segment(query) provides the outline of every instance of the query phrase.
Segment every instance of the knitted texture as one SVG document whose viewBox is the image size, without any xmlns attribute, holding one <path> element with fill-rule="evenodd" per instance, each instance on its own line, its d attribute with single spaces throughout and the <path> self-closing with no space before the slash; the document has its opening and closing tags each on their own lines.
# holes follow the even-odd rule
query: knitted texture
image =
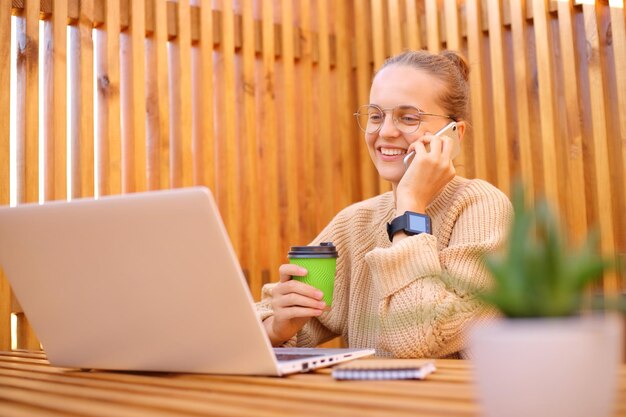
<svg viewBox="0 0 626 417">
<path fill-rule="evenodd" d="M 396 215 L 392 191 L 355 204 L 341 211 L 311 244 L 318 244 L 323 241 L 332 241 L 339 250 L 332 308 L 317 318 L 311 319 L 300 332 L 284 345 L 313 347 L 340 334 L 350 348 L 376 348 L 377 355 L 403 358 L 446 357 L 459 355 L 465 346 L 465 332 L 473 321 L 494 314 L 479 305 L 472 293 L 473 289 L 488 286 L 491 280 L 481 260 L 484 253 L 497 250 L 504 242 L 513 213 L 510 201 L 503 193 L 485 181 L 465 179 L 457 176 L 442 190 L 426 210 L 432 221 L 432 235 L 424 233 L 406 238 L 392 245 L 387 236 L 386 225 Z M 271 288 L 277 284 L 267 284 L 263 289 L 261 302 L 257 303 L 257 311 L 262 320 L 272 315 Z"/>
</svg>

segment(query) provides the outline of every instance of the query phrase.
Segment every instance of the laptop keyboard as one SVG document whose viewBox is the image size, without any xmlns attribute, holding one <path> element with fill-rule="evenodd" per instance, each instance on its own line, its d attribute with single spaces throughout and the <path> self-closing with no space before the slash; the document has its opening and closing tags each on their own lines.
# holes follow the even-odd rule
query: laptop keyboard
<svg viewBox="0 0 626 417">
<path fill-rule="evenodd" d="M 280 353 L 275 355 L 278 361 L 283 361 L 296 360 L 310 358 L 315 357 L 319 357 L 322 355 L 316 354 L 285 354 Z"/>
</svg>

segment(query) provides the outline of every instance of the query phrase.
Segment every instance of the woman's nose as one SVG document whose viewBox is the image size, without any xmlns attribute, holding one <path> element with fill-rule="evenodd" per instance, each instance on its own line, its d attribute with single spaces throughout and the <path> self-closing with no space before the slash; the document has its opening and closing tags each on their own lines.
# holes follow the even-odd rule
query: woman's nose
<svg viewBox="0 0 626 417">
<path fill-rule="evenodd" d="M 385 114 L 385 116 L 379 134 L 384 137 L 390 137 L 399 136 L 400 132 L 395 123 L 393 119 L 393 114 Z"/>
</svg>

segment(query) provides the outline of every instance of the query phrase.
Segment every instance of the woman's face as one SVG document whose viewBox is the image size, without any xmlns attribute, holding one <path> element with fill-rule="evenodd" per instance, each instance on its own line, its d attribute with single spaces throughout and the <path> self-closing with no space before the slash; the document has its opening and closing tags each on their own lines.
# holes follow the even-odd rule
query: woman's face
<svg viewBox="0 0 626 417">
<path fill-rule="evenodd" d="M 438 105 L 436 98 L 440 96 L 444 86 L 440 80 L 423 71 L 404 65 L 391 65 L 381 70 L 375 77 L 370 90 L 370 104 L 374 104 L 385 110 L 386 117 L 379 131 L 371 134 L 366 133 L 365 137 L 370 155 L 381 177 L 397 186 L 405 171 L 403 161 L 410 144 L 416 141 L 426 133 L 434 133 L 450 122 L 448 118 L 432 116 L 424 116 L 418 130 L 409 134 L 401 132 L 394 124 L 391 115 L 391 109 L 399 105 L 409 105 L 417 108 L 426 113 L 446 115 L 446 111 Z"/>
</svg>

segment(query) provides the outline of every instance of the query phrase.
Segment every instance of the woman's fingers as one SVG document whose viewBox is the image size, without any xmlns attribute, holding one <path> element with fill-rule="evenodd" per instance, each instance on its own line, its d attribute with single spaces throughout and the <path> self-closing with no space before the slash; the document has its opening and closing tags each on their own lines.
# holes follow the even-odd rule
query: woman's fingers
<svg viewBox="0 0 626 417">
<path fill-rule="evenodd" d="M 280 282 L 286 282 L 291 280 L 292 276 L 306 276 L 309 272 L 304 268 L 294 264 L 284 264 L 279 267 L 279 276 Z"/>
<path fill-rule="evenodd" d="M 326 306 L 325 302 L 319 300 L 315 298 L 313 298 L 296 293 L 289 293 L 285 294 L 274 301 L 274 307 L 282 308 L 286 308 L 294 306 L 305 307 L 315 309 L 324 309 Z"/>
<path fill-rule="evenodd" d="M 273 288 L 272 292 L 272 296 L 275 298 L 279 296 L 284 296 L 292 293 L 301 295 L 310 298 L 317 300 L 321 300 L 323 297 L 323 293 L 318 289 L 302 282 L 294 280 L 289 281 L 280 283 Z"/>
</svg>

